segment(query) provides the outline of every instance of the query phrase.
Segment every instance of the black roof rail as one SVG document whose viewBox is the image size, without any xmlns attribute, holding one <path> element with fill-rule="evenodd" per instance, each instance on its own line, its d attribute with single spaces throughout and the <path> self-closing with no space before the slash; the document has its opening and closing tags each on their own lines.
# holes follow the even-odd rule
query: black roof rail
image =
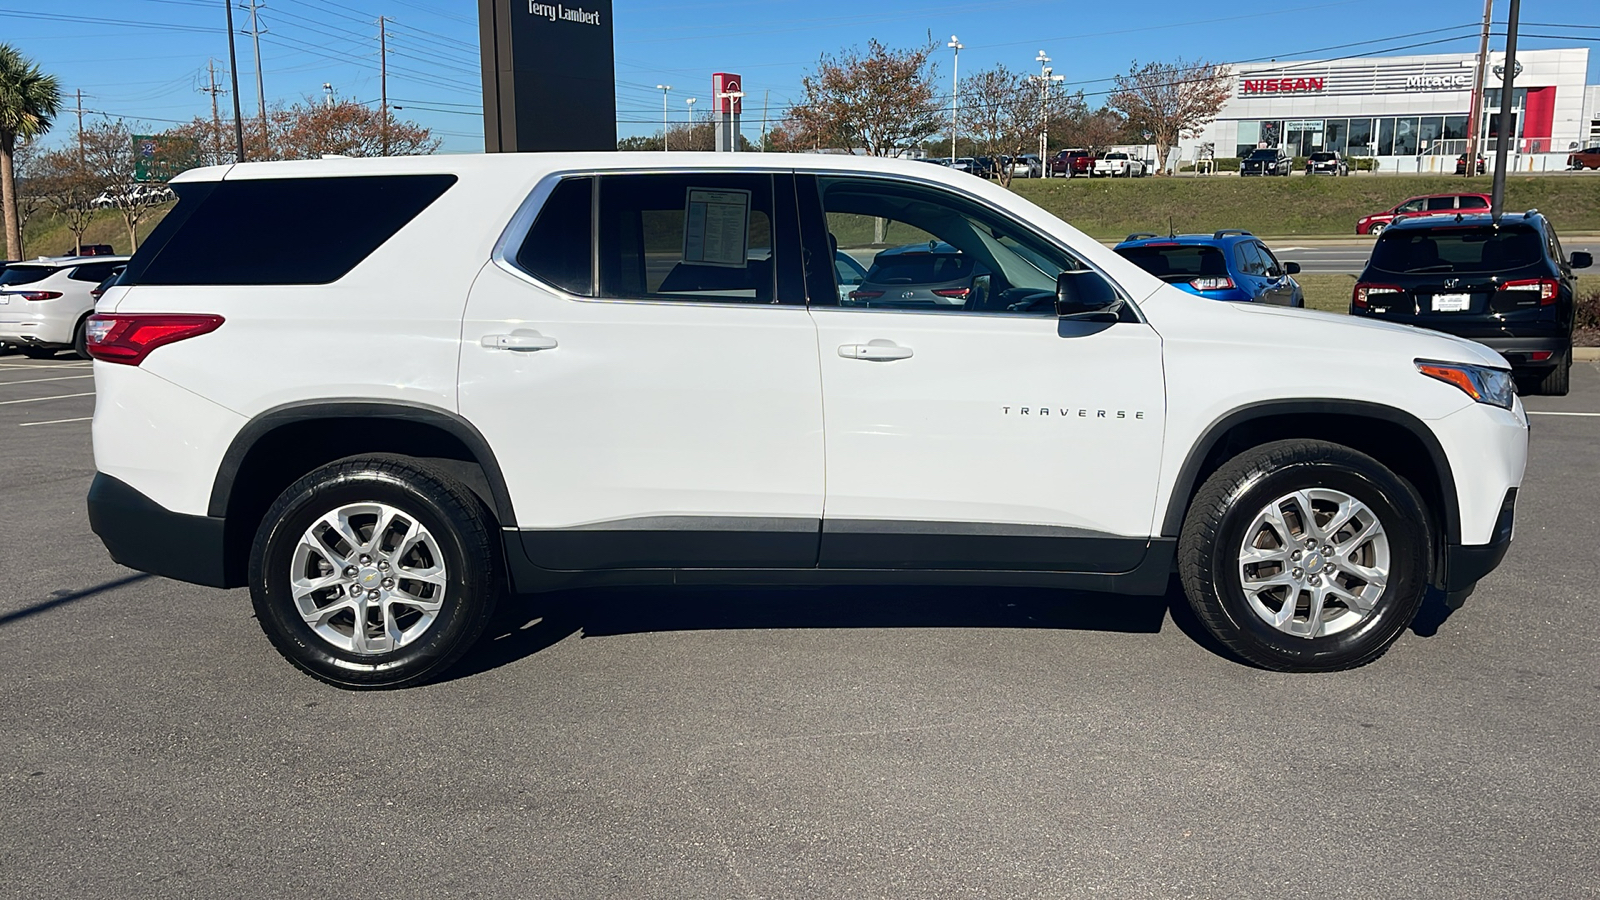
<svg viewBox="0 0 1600 900">
<path fill-rule="evenodd" d="M 1157 233 L 1142 232 L 1132 233 L 1127 236 L 1126 241 L 1134 241 L 1149 238 L 1159 237 Z"/>
<path fill-rule="evenodd" d="M 1234 235 L 1253 236 L 1249 231 L 1240 229 L 1223 229 L 1213 232 L 1213 239 L 1220 239 L 1229 235 Z"/>
</svg>

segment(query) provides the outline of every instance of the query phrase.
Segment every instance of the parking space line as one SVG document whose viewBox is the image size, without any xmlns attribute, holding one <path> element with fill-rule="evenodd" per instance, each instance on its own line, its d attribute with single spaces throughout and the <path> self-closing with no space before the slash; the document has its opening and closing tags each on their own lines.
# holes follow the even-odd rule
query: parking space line
<svg viewBox="0 0 1600 900">
<path fill-rule="evenodd" d="M 68 395 L 60 395 L 45 397 L 0 401 L 0 405 L 6 405 L 46 401 L 82 397 L 94 396 L 94 392 L 81 393 Z"/>
<path fill-rule="evenodd" d="M 92 364 L 62 364 L 58 365 L 39 363 L 17 364 L 12 364 L 0 363 L 0 369 L 73 369 L 90 368 Z"/>
<path fill-rule="evenodd" d="M 18 427 L 27 427 L 39 425 L 43 425 L 78 422 L 91 421 L 93 417 L 82 417 L 34 422 L 18 423 Z"/>
<path fill-rule="evenodd" d="M 1543 415 L 1554 416 L 1577 417 L 1600 417 L 1600 412 L 1575 412 L 1553 411 L 1545 411 L 1525 410 L 1530 415 Z"/>
<path fill-rule="evenodd" d="M 94 378 L 92 374 L 68 376 L 61 376 L 49 378 L 43 378 L 8 382 L 0 381 L 0 387 L 12 385 L 28 384 L 49 382 L 89 378 Z"/>
</svg>

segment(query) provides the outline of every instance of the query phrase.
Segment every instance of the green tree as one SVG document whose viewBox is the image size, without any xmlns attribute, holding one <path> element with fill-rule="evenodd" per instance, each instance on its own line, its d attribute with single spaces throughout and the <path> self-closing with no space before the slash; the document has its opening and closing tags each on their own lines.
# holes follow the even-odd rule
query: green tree
<svg viewBox="0 0 1600 900">
<path fill-rule="evenodd" d="M 60 85 L 55 76 L 45 74 L 11 45 L 0 43 L 0 206 L 3 210 L 7 255 L 14 259 L 22 253 L 20 218 L 17 207 L 14 156 L 19 140 L 29 140 L 47 132 L 59 108 L 61 97 Z"/>
</svg>

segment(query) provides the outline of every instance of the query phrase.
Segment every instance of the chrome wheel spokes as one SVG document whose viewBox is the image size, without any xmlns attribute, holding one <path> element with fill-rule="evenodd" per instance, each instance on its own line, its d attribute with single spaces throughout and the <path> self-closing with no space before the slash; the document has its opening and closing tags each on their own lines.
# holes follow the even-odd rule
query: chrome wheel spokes
<svg viewBox="0 0 1600 900">
<path fill-rule="evenodd" d="M 1356 625 L 1373 610 L 1388 584 L 1390 560 L 1389 541 L 1382 522 L 1371 508 L 1342 490 L 1313 488 L 1286 494 L 1261 509 L 1246 530 L 1238 554 L 1239 578 L 1248 604 L 1258 617 L 1282 632 L 1308 638 L 1338 633 Z"/>
<path fill-rule="evenodd" d="M 315 634 L 337 648 L 356 654 L 369 655 L 392 651 L 415 641 L 436 621 L 445 598 L 448 574 L 436 539 L 412 514 L 377 501 L 347 504 L 323 515 L 304 532 L 290 560 L 289 587 L 298 613 Z"/>
</svg>

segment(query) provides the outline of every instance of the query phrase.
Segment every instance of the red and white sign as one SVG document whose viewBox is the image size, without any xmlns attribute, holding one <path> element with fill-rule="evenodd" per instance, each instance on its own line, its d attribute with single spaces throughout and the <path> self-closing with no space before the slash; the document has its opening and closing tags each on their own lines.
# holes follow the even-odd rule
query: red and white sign
<svg viewBox="0 0 1600 900">
<path fill-rule="evenodd" d="M 716 107 L 719 112 L 742 114 L 742 96 L 730 97 L 726 94 L 743 92 L 742 79 L 740 75 L 728 73 L 713 73 L 713 98 L 716 102 Z"/>
<path fill-rule="evenodd" d="M 1280 93 L 1322 93 L 1325 89 L 1327 79 L 1323 77 L 1309 78 L 1283 78 L 1241 79 L 1241 95 Z"/>
</svg>

